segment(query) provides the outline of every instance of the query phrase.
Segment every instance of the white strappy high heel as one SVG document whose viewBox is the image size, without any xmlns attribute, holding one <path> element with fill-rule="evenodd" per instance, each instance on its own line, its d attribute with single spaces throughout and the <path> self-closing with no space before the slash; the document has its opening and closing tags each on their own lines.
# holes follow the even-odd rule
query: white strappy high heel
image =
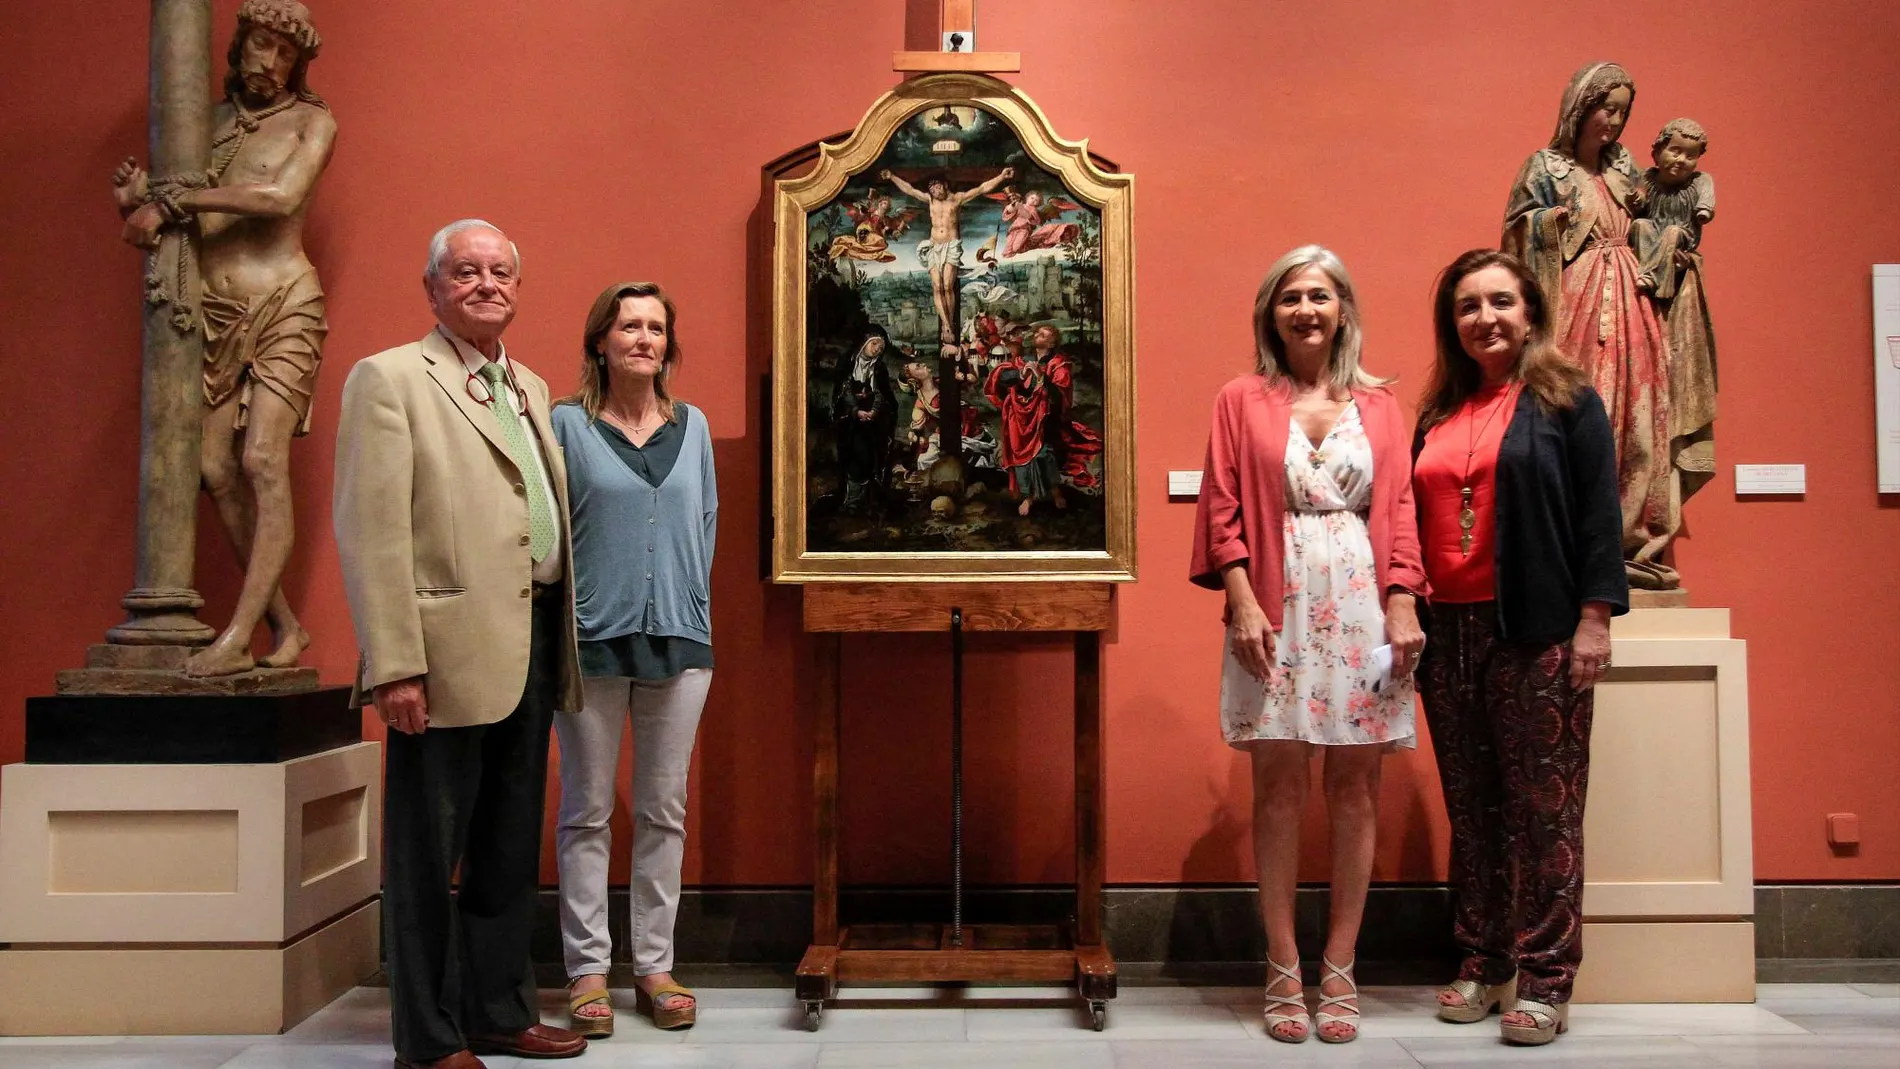
<svg viewBox="0 0 1900 1069">
<path fill-rule="evenodd" d="M 1322 1042 L 1333 1043 L 1351 1042 L 1358 1037 L 1358 1023 L 1361 1015 L 1357 1005 L 1359 992 L 1352 973 L 1356 961 L 1341 967 L 1322 954 L 1323 969 L 1321 995 L 1314 1018 L 1318 1037 Z M 1324 994 L 1324 984 L 1335 978 L 1351 986 L 1347 992 L 1329 996 Z M 1354 1002 L 1353 1008 L 1341 1013 L 1331 1012 L 1327 1007 L 1341 1004 L 1348 1001 Z M 1327 1024 L 1339 1025 L 1348 1030 L 1330 1035 L 1324 1030 Z"/>
<path fill-rule="evenodd" d="M 1304 1043 L 1313 1032 L 1312 1019 L 1307 1012 L 1302 984 L 1297 962 L 1290 968 L 1274 962 L 1268 958 L 1269 977 L 1266 987 L 1264 1017 L 1268 1036 L 1279 1041 L 1289 1043 Z M 1271 989 L 1279 979 L 1290 979 L 1296 987 L 1293 995 L 1274 995 Z M 1280 1027 L 1298 1025 L 1297 1034 L 1281 1034 Z M 1274 1007 L 1295 1007 L 1298 1013 L 1278 1010 Z"/>
</svg>

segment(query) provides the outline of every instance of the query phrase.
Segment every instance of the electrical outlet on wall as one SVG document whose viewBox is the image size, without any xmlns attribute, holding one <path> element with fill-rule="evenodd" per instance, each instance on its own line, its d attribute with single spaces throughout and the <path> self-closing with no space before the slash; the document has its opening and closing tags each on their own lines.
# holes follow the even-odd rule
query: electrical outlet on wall
<svg viewBox="0 0 1900 1069">
<path fill-rule="evenodd" d="M 1860 837 L 1858 815 L 1854 813 L 1833 813 L 1826 816 L 1827 837 L 1830 847 L 1838 853 L 1852 854 L 1858 852 Z"/>
</svg>

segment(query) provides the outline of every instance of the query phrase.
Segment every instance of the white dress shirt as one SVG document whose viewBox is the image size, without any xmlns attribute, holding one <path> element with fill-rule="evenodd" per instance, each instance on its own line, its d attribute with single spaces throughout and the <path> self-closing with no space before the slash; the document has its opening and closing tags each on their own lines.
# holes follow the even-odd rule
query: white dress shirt
<svg viewBox="0 0 1900 1069">
<path fill-rule="evenodd" d="M 549 470 L 543 451 L 544 447 L 528 414 L 524 399 L 517 394 L 505 347 L 497 341 L 498 363 L 510 373 L 503 378 L 504 399 L 514 412 L 531 446 L 550 516 L 555 522 L 555 541 L 548 554 L 540 561 L 534 562 L 531 575 L 532 581 L 546 584 L 558 582 L 563 574 L 562 540 L 560 534 L 563 519 L 558 501 L 553 492 Z M 477 375 L 489 359 L 444 326 L 438 325 L 437 330 L 453 347 L 470 375 Z"/>
</svg>

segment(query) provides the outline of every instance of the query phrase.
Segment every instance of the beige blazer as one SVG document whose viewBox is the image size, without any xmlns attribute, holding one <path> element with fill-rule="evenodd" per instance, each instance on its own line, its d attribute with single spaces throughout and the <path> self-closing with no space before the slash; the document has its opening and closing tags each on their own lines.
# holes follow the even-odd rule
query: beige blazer
<svg viewBox="0 0 1900 1069">
<path fill-rule="evenodd" d="M 362 655 L 352 702 L 364 705 L 377 684 L 423 675 L 432 727 L 476 726 L 503 720 L 517 705 L 525 685 L 531 632 L 531 574 L 526 487 L 491 412 L 467 393 L 465 368 L 449 342 L 433 330 L 424 339 L 362 359 L 345 381 L 337 445 L 333 516 L 349 607 Z M 573 601 L 571 537 L 564 460 L 549 423 L 549 393 L 544 381 L 510 358 L 552 480 L 564 553 L 563 616 L 557 709 L 575 711 L 582 704 Z"/>
</svg>

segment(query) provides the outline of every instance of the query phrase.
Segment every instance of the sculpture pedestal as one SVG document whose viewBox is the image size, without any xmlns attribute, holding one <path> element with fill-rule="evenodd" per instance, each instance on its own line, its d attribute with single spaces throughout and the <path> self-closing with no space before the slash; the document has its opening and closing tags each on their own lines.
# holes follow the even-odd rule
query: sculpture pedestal
<svg viewBox="0 0 1900 1069">
<path fill-rule="evenodd" d="M 290 760 L 245 764 L 13 764 L 0 775 L 0 1034 L 248 1034 L 282 1032 L 376 972 L 380 942 L 381 746 L 361 741 Z"/>
<path fill-rule="evenodd" d="M 58 671 L 55 684 L 60 695 L 175 696 L 223 696 L 289 694 L 313 691 L 319 688 L 318 671 L 311 667 L 261 668 L 231 675 L 193 678 L 185 673 L 185 665 L 197 648 L 178 645 L 120 645 L 107 643 L 89 647 L 86 668 Z"/>
<path fill-rule="evenodd" d="M 1755 998 L 1752 839 L 1745 643 L 1730 637 L 1727 609 L 1640 608 L 1612 622 L 1613 666 L 1597 690 L 1585 828 L 1584 959 L 1573 996 L 1579 1002 L 1752 1002 Z"/>
</svg>

